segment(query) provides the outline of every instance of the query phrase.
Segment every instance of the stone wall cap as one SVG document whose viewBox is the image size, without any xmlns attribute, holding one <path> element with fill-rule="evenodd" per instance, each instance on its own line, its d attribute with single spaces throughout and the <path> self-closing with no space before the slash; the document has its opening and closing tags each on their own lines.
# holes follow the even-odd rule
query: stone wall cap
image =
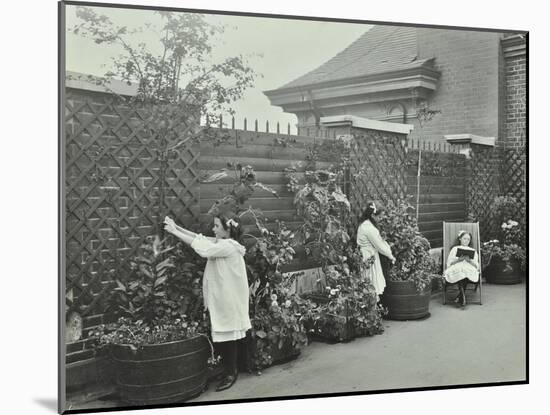
<svg viewBox="0 0 550 415">
<path fill-rule="evenodd" d="M 495 137 L 486 137 L 474 135 L 473 134 L 463 133 L 464 134 L 443 135 L 446 141 L 451 144 L 466 144 L 464 143 L 476 144 L 494 147 L 495 145 Z"/>
<path fill-rule="evenodd" d="M 128 84 L 127 82 L 116 79 L 108 80 L 105 87 L 102 83 L 105 79 L 104 78 L 88 74 L 71 71 L 66 71 L 65 87 L 70 88 L 96 92 L 109 93 L 113 93 L 124 96 L 136 96 L 138 91 L 138 85 L 135 83 Z"/>
<path fill-rule="evenodd" d="M 352 127 L 390 132 L 402 134 L 409 134 L 413 130 L 414 126 L 410 124 L 395 123 L 391 122 L 374 120 L 351 115 L 341 115 L 337 116 L 320 117 L 320 123 L 326 127 L 345 125 L 351 125 Z"/>
</svg>

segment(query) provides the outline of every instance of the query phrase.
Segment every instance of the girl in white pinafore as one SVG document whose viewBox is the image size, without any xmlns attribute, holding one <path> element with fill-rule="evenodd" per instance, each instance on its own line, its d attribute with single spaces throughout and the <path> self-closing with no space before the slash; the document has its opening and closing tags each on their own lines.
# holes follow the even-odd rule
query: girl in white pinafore
<svg viewBox="0 0 550 415">
<path fill-rule="evenodd" d="M 377 295 L 382 294 L 386 285 L 385 279 L 383 273 L 379 254 L 386 256 L 395 264 L 395 258 L 392 253 L 391 249 L 387 242 L 380 236 L 380 233 L 376 226 L 376 222 L 373 218 L 377 211 L 374 202 L 369 202 L 363 214 L 357 233 L 357 243 L 360 248 L 363 258 L 366 262 L 369 258 L 374 257 L 374 263 L 366 270 L 367 276 L 373 285 Z"/>
<path fill-rule="evenodd" d="M 208 259 L 203 276 L 203 293 L 205 308 L 209 311 L 212 339 L 221 354 L 225 369 L 225 375 L 216 389 L 218 391 L 227 389 L 235 383 L 238 374 L 237 365 L 237 340 L 246 337 L 247 330 L 251 329 L 251 323 L 249 317 L 249 289 L 244 258 L 245 249 L 238 241 L 242 233 L 241 227 L 237 220 L 220 215 L 214 218 L 214 224 L 213 231 L 217 238 L 208 238 L 178 226 L 169 218 L 165 217 L 165 230 L 173 234 L 189 245 L 201 256 Z"/>
<path fill-rule="evenodd" d="M 475 283 L 479 282 L 479 271 L 480 267 L 479 258 L 476 250 L 471 247 L 472 241 L 472 237 L 469 232 L 462 230 L 457 235 L 458 244 L 450 250 L 447 261 L 447 267 L 443 275 L 448 284 L 457 284 L 459 288 L 459 295 L 453 300 L 462 306 L 466 306 L 466 297 L 465 292 L 468 281 Z M 473 260 L 467 256 L 458 256 L 457 252 L 459 248 L 465 250 L 473 251 L 474 255 Z"/>
</svg>

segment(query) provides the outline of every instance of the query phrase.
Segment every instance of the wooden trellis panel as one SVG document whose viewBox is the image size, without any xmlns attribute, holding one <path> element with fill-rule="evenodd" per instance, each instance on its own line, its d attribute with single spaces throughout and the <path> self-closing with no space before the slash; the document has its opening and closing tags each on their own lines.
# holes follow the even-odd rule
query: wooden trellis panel
<svg viewBox="0 0 550 415">
<path fill-rule="evenodd" d="M 390 201 L 395 201 L 405 197 L 407 190 L 405 167 L 406 163 L 406 152 L 404 142 L 406 137 L 403 135 L 372 130 L 357 130 L 352 130 L 355 139 L 352 147 L 350 161 L 350 173 L 351 191 L 349 197 L 352 208 L 352 216 L 357 219 L 361 216 L 366 204 L 370 200 L 378 201 L 384 204 Z"/>
<path fill-rule="evenodd" d="M 467 209 L 468 215 L 471 219 L 480 221 L 480 231 L 482 240 L 486 240 L 490 238 L 495 234 L 498 225 L 495 222 L 490 209 L 496 196 L 501 195 L 500 178 L 500 150 L 496 148 L 482 146 L 473 144 L 469 164 L 469 175 L 467 195 Z"/>
<path fill-rule="evenodd" d="M 512 196 L 520 200 L 526 201 L 526 152 L 524 147 L 522 148 L 505 149 L 502 152 L 501 176 L 503 180 L 502 184 L 502 188 L 505 194 Z"/>
<path fill-rule="evenodd" d="M 198 167 L 199 147 L 190 142 L 174 157 L 163 160 L 158 149 L 158 142 L 148 123 L 147 112 L 137 107 L 130 107 L 110 94 L 84 93 L 68 89 L 65 109 L 66 134 L 65 151 L 66 243 L 66 272 L 67 292 L 73 298 L 73 306 L 83 315 L 104 311 L 103 300 L 112 283 L 113 277 L 129 271 L 129 260 L 135 253 L 146 237 L 160 230 L 160 214 L 171 213 L 180 219 L 198 218 L 199 187 L 198 182 Z M 164 187 L 165 198 L 159 197 Z"/>
</svg>

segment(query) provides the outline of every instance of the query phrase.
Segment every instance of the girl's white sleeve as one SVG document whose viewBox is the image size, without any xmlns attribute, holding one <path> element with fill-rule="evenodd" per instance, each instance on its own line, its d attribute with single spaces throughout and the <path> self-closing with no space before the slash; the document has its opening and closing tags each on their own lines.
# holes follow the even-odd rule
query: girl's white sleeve
<svg viewBox="0 0 550 415">
<path fill-rule="evenodd" d="M 369 226 L 364 228 L 367 236 L 369 240 L 378 251 L 380 253 L 389 258 L 393 256 L 391 249 L 389 245 L 380 235 L 379 231 L 373 226 Z"/>
<path fill-rule="evenodd" d="M 202 234 L 198 234 L 194 239 L 191 246 L 201 257 L 208 258 L 226 257 L 231 255 L 234 251 L 234 247 L 231 245 L 220 240 L 216 243 L 212 242 L 208 238 L 203 236 Z"/>
</svg>

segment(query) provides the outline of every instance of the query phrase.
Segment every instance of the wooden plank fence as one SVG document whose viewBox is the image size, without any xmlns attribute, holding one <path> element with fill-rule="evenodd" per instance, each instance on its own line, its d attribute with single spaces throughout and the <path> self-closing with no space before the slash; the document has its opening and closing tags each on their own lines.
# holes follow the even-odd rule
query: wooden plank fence
<svg viewBox="0 0 550 415">
<path fill-rule="evenodd" d="M 442 221 L 464 221 L 467 217 L 466 193 L 468 182 L 467 157 L 459 152 L 467 147 L 463 145 L 451 145 L 447 143 L 434 143 L 417 140 L 408 140 L 407 165 L 407 192 L 411 202 L 417 209 L 417 215 L 419 228 L 429 241 L 432 247 L 442 246 Z"/>
</svg>

